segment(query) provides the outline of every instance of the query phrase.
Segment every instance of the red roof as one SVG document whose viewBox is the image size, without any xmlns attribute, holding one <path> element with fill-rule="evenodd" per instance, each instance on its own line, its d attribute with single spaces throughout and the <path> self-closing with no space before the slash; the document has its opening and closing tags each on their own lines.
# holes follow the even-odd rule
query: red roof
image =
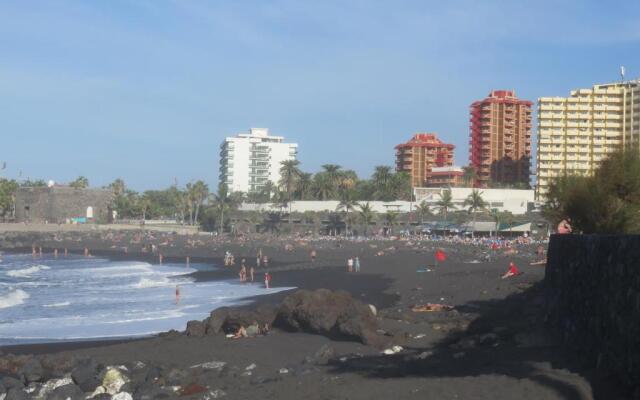
<svg viewBox="0 0 640 400">
<path fill-rule="evenodd" d="M 443 142 L 439 139 L 435 133 L 416 133 L 407 143 L 400 144 L 395 147 L 396 149 L 412 147 L 444 147 L 450 150 L 454 150 L 455 146 L 451 144 L 447 144 Z"/>
</svg>

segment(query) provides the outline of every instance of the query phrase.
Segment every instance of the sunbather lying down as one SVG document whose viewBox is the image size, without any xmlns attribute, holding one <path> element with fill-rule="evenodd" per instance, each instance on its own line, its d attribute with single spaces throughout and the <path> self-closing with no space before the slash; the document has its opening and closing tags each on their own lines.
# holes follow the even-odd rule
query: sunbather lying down
<svg viewBox="0 0 640 400">
<path fill-rule="evenodd" d="M 252 321 L 251 325 L 246 328 L 241 325 L 234 335 L 231 337 L 235 339 L 255 337 L 261 335 L 266 335 L 269 331 L 269 326 L 270 325 L 266 324 L 261 328 L 257 321 Z"/>
<path fill-rule="evenodd" d="M 433 312 L 450 311 L 454 309 L 454 307 L 452 306 L 436 303 L 428 303 L 424 305 L 414 305 L 411 309 L 412 311 L 417 312 Z"/>
<path fill-rule="evenodd" d="M 544 258 L 540 260 L 535 262 L 531 262 L 530 265 L 546 265 L 547 261 L 547 258 Z"/>
</svg>

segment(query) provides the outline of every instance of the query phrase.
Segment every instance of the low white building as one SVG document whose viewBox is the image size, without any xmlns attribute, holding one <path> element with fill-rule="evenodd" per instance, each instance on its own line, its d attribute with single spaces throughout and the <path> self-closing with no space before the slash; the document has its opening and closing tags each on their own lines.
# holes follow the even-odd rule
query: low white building
<svg viewBox="0 0 640 400">
<path fill-rule="evenodd" d="M 534 200 L 534 190 L 502 189 L 475 189 L 481 193 L 481 196 L 487 204 L 487 209 L 496 209 L 501 212 L 506 211 L 510 212 L 515 215 L 525 214 Z M 470 188 L 450 187 L 452 188 L 414 188 L 414 197 L 417 203 L 425 201 L 430 205 L 434 206 L 441 198 L 442 193 L 446 190 L 451 190 L 452 200 L 456 210 L 465 209 L 464 202 L 467 199 L 474 189 Z"/>
<path fill-rule="evenodd" d="M 486 203 L 488 209 L 496 209 L 501 212 L 508 211 L 515 215 L 525 214 L 529 206 L 534 200 L 534 190 L 488 189 L 478 189 Z M 430 205 L 433 211 L 437 211 L 436 203 L 440 200 L 440 195 L 446 188 L 414 188 L 414 194 L 416 201 L 412 202 L 406 201 L 393 201 L 389 202 L 377 201 L 368 202 L 374 212 L 383 213 L 390 211 L 404 213 L 415 211 L 415 206 L 424 200 Z M 336 201 L 292 201 L 291 206 L 291 212 L 302 213 L 306 211 L 323 212 L 329 212 L 336 211 L 340 202 Z M 454 207 L 451 211 L 468 209 L 462 205 L 473 189 L 469 188 L 455 188 L 451 188 Z M 288 207 L 283 209 L 281 205 L 268 203 L 264 204 L 256 204 L 246 203 L 241 205 L 240 210 L 245 211 L 289 211 Z M 360 204 L 368 203 L 363 200 Z"/>
<path fill-rule="evenodd" d="M 291 212 L 302 213 L 306 211 L 321 212 L 333 212 L 338 210 L 339 201 L 328 200 L 326 201 L 293 201 L 291 204 Z M 394 201 L 390 202 L 376 201 L 370 201 L 369 203 L 373 211 L 378 213 L 395 212 L 405 213 L 411 210 L 412 204 L 407 201 Z M 289 211 L 289 207 L 282 208 L 282 205 L 268 203 L 262 204 L 248 203 L 244 203 L 238 208 L 242 211 Z M 356 205 L 356 210 L 350 210 L 350 212 L 360 210 Z M 361 205 L 368 202 L 360 202 Z"/>
<path fill-rule="evenodd" d="M 296 160 L 298 144 L 292 143 L 285 143 L 283 136 L 270 136 L 267 128 L 251 128 L 248 134 L 239 134 L 235 137 L 226 137 L 220 148 L 220 171 L 219 180 L 221 184 L 226 184 L 231 192 L 259 192 L 269 180 L 276 185 L 280 179 L 281 161 Z"/>
</svg>

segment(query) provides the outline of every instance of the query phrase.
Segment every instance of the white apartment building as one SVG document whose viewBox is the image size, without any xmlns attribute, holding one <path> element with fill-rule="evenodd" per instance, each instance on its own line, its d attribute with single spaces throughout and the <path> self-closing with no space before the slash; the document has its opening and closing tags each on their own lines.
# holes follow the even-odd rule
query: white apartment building
<svg viewBox="0 0 640 400">
<path fill-rule="evenodd" d="M 636 81 L 596 85 L 589 89 L 580 89 L 572 91 L 570 97 L 543 97 L 538 99 L 538 141 L 536 198 L 543 199 L 553 179 L 558 176 L 571 175 L 591 175 L 605 157 L 621 146 L 640 150 L 640 82 Z"/>
<path fill-rule="evenodd" d="M 220 183 L 226 184 L 230 191 L 247 193 L 260 191 L 268 181 L 278 184 L 280 177 L 281 162 L 296 159 L 298 145 L 294 143 L 284 143 L 284 136 L 270 136 L 267 128 L 251 128 L 249 134 L 241 133 L 234 137 L 226 137 L 220 148 L 220 172 L 219 179 Z"/>
</svg>

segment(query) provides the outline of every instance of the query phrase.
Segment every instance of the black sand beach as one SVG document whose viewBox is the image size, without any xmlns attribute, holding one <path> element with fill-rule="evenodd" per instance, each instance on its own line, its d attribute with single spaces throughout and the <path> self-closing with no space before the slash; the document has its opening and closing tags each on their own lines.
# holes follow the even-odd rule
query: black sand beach
<svg viewBox="0 0 640 400">
<path fill-rule="evenodd" d="M 528 265 L 537 258 L 534 245 L 516 245 L 517 255 L 470 244 L 403 240 L 354 242 L 332 240 L 310 241 L 267 238 L 239 241 L 228 241 L 218 238 L 155 237 L 132 245 L 130 233 L 120 239 L 128 248 L 125 255 L 118 241 L 95 234 L 80 238 L 69 235 L 54 240 L 40 236 L 5 237 L 3 246 L 6 250 L 31 251 L 32 242 L 49 252 L 56 248 L 80 253 L 87 246 L 94 255 L 144 259 L 157 262 L 157 255 L 141 252 L 145 245 L 154 243 L 167 261 L 183 261 L 188 254 L 192 261 L 220 264 L 226 250 L 252 264 L 259 249 L 269 255 L 273 286 L 294 286 L 301 289 L 345 290 L 361 302 L 376 306 L 380 335 L 386 339 L 386 347 L 368 346 L 354 341 L 332 340 L 320 335 L 288 332 L 276 329 L 266 336 L 236 340 L 217 335 L 194 337 L 176 333 L 140 340 L 92 343 L 86 342 L 6 347 L 2 349 L 4 360 L 11 354 L 33 354 L 72 363 L 87 357 L 105 365 L 128 365 L 132 375 L 145 375 L 144 385 L 130 388 L 134 398 L 171 398 L 189 394 L 183 390 L 190 385 L 204 391 L 183 397 L 194 398 L 352 399 L 392 398 L 485 399 L 614 399 L 626 397 L 613 388 L 614 380 L 595 378 L 593 373 L 581 367 L 579 358 L 567 354 L 552 333 L 545 328 L 544 293 L 540 283 L 544 276 L 544 267 Z M 196 271 L 194 278 L 203 280 L 237 278 L 238 266 L 219 272 Z M 454 307 L 453 311 L 433 312 L 413 312 L 412 305 L 439 302 Z M 290 292 L 255 297 L 251 310 L 262 304 L 279 304 Z M 357 255 L 363 265 L 360 273 L 346 273 L 346 259 Z M 523 274 L 509 279 L 499 279 L 513 260 Z M 448 259 L 434 266 L 434 251 L 442 247 Z M 392 346 L 401 346 L 402 350 L 392 356 L 381 353 Z M 312 264 L 308 254 L 315 248 L 319 258 Z M 220 361 L 215 368 L 193 366 Z M 169 386 L 180 386 L 179 391 L 167 392 Z M 156 390 L 154 383 L 164 383 L 164 389 Z M 284 250 L 287 243 L 294 248 L 290 251 Z"/>
</svg>

